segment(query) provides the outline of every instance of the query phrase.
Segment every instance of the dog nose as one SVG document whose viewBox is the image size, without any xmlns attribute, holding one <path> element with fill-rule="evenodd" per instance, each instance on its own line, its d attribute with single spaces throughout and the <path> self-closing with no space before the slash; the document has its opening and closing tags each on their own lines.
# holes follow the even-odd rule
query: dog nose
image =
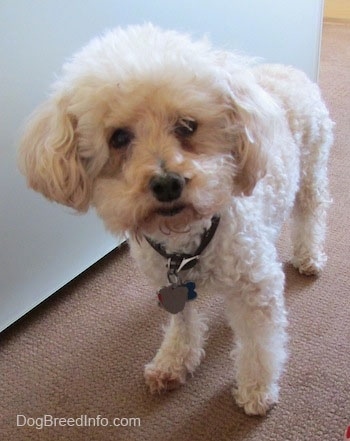
<svg viewBox="0 0 350 441">
<path fill-rule="evenodd" d="M 170 202 L 179 198 L 180 197 L 185 184 L 185 179 L 181 176 L 175 173 L 168 173 L 160 175 L 154 176 L 150 181 L 149 186 L 153 194 L 158 201 L 163 202 Z"/>
</svg>

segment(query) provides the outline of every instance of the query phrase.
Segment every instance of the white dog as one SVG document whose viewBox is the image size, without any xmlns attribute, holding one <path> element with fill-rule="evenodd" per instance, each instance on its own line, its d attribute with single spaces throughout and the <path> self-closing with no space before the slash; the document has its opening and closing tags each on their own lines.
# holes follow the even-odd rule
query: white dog
<svg viewBox="0 0 350 441">
<path fill-rule="evenodd" d="M 168 390 L 184 383 L 188 373 L 193 373 L 203 357 L 206 324 L 196 310 L 194 281 L 199 297 L 203 284 L 221 292 L 225 299 L 227 316 L 236 340 L 234 353 L 235 399 L 247 414 L 264 414 L 278 398 L 278 382 L 286 357 L 286 315 L 283 298 L 284 276 L 275 246 L 282 224 L 292 212 L 294 229 L 294 266 L 307 275 L 318 274 L 327 260 L 323 249 L 328 202 L 327 159 L 332 140 L 332 123 L 316 85 L 311 83 L 304 74 L 290 67 L 262 64 L 235 54 L 213 50 L 207 41 L 194 42 L 187 36 L 146 25 L 115 30 L 95 39 L 64 65 L 62 78 L 54 84 L 51 96 L 31 117 L 22 140 L 20 163 L 30 186 L 50 199 L 82 211 L 93 205 L 109 230 L 115 233 L 127 233 L 133 255 L 143 270 L 160 289 L 158 296 L 160 304 L 172 314 L 161 346 L 154 359 L 145 368 L 146 381 L 152 392 Z"/>
</svg>

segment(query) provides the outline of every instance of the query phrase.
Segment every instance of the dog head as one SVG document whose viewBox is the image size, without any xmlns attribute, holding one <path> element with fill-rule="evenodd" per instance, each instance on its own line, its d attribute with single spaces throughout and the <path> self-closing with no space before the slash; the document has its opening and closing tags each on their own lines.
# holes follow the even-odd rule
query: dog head
<svg viewBox="0 0 350 441">
<path fill-rule="evenodd" d="M 209 218 L 226 206 L 233 195 L 250 195 L 256 183 L 265 172 L 268 149 L 273 133 L 274 106 L 269 97 L 256 82 L 246 59 L 233 54 L 214 51 L 206 41 L 193 42 L 189 37 L 170 31 L 162 31 L 150 25 L 115 30 L 93 41 L 64 66 L 61 79 L 54 84 L 51 96 L 30 118 L 22 139 L 20 154 L 20 166 L 27 178 L 29 186 L 55 201 L 83 212 L 93 205 L 109 229 L 116 233 L 125 232 L 149 231 L 165 228 L 171 231 L 185 228 L 196 219 Z"/>
</svg>

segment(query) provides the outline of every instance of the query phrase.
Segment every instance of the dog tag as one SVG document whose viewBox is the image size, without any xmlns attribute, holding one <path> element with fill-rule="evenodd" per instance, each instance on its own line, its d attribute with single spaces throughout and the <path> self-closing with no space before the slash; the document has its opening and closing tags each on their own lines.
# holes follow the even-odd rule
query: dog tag
<svg viewBox="0 0 350 441">
<path fill-rule="evenodd" d="M 188 301 L 193 300 L 197 297 L 197 294 L 195 290 L 195 283 L 190 281 L 190 282 L 185 283 L 185 285 L 187 288 L 188 289 L 187 298 Z"/>
<path fill-rule="evenodd" d="M 158 297 L 160 305 L 164 307 L 167 311 L 173 314 L 176 314 L 184 309 L 186 301 L 194 300 L 197 296 L 195 289 L 195 283 L 190 281 L 182 285 L 178 285 L 174 284 L 162 288 L 158 293 Z"/>
<path fill-rule="evenodd" d="M 188 299 L 188 288 L 183 285 L 171 285 L 162 288 L 158 293 L 158 298 L 161 305 L 169 312 L 173 314 L 176 314 L 184 309 L 186 302 Z"/>
</svg>

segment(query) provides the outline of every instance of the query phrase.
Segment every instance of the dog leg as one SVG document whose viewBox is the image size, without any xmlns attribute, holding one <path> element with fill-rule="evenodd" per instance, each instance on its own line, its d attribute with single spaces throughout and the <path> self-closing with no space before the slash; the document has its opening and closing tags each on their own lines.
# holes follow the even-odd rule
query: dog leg
<svg viewBox="0 0 350 441">
<path fill-rule="evenodd" d="M 327 119 L 323 126 L 321 140 L 313 144 L 309 149 L 307 156 L 301 158 L 302 170 L 301 176 L 300 189 L 297 195 L 293 215 L 293 239 L 294 251 L 292 261 L 293 266 L 298 269 L 301 274 L 310 275 L 316 275 L 320 273 L 324 266 L 327 259 L 324 249 L 324 244 L 326 228 L 326 212 L 330 202 L 330 198 L 328 190 L 327 163 L 330 146 L 332 142 L 332 122 Z"/>
<path fill-rule="evenodd" d="M 264 415 L 273 404 L 277 402 L 279 389 L 278 382 L 286 356 L 285 346 L 286 338 L 285 330 L 287 322 L 283 296 L 284 274 L 276 262 L 275 267 L 270 269 L 276 273 L 258 283 L 246 282 L 239 282 L 238 291 L 227 301 L 227 310 L 229 321 L 234 331 L 236 340 L 236 346 L 232 354 L 235 360 L 235 373 L 236 385 L 232 391 L 238 405 L 243 408 L 248 415 Z"/>
<path fill-rule="evenodd" d="M 164 339 L 161 346 L 153 360 L 145 366 L 145 375 L 146 383 L 152 393 L 161 393 L 161 392 L 174 389 L 185 383 L 187 374 L 188 373 L 192 374 L 200 363 L 205 353 L 203 348 L 207 327 L 203 319 L 194 308 L 191 303 L 187 303 L 183 312 L 171 316 L 170 323 L 165 331 Z"/>
<path fill-rule="evenodd" d="M 293 219 L 293 256 L 291 261 L 293 265 L 301 274 L 308 275 L 318 275 L 322 270 L 327 260 L 327 257 L 324 251 L 324 244 L 326 228 L 326 210 L 329 200 L 324 182 L 319 190 L 311 188 L 303 188 L 297 196 Z"/>
</svg>

